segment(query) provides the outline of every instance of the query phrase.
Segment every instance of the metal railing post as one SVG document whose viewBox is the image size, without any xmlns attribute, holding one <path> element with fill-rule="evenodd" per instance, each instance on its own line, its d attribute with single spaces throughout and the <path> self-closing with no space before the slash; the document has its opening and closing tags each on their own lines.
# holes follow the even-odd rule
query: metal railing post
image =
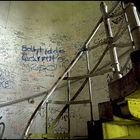
<svg viewBox="0 0 140 140">
<path fill-rule="evenodd" d="M 68 106 L 68 128 L 69 140 L 70 138 L 70 103 Z M 67 87 L 68 97 L 68 102 L 70 102 L 70 87 L 71 89 L 70 84 L 70 80 L 67 80 L 68 88 Z M 70 77 L 70 70 L 67 74 L 68 77 Z"/>
<path fill-rule="evenodd" d="M 46 128 L 45 129 L 47 135 L 48 132 L 48 102 L 46 102 Z"/>
<path fill-rule="evenodd" d="M 127 16 L 131 31 L 135 46 L 135 49 L 138 50 L 140 49 L 140 20 L 138 15 L 137 10 L 134 4 L 132 3 L 127 3 L 129 4 L 125 4 L 125 11 Z"/>
<path fill-rule="evenodd" d="M 109 50 L 110 54 L 111 61 L 112 65 L 113 73 L 113 80 L 114 80 L 118 79 L 122 77 L 122 74 L 120 72 L 120 67 L 117 54 L 116 48 L 117 47 L 113 46 L 113 35 L 111 27 L 110 20 L 108 17 L 108 8 L 106 4 L 104 3 L 106 2 L 101 2 L 100 6 L 103 17 L 104 24 L 107 38 L 108 38 L 108 45 L 111 46 Z"/>
<path fill-rule="evenodd" d="M 92 100 L 92 84 L 91 77 L 88 77 L 88 82 L 89 92 L 90 106 L 91 122 L 92 120 L 93 122 L 93 106 L 92 103 L 93 105 Z M 89 57 L 89 53 L 90 52 L 86 51 L 86 55 L 87 65 L 87 72 L 90 73 L 90 66 Z"/>
<path fill-rule="evenodd" d="M 130 26 L 128 21 L 128 17 L 125 11 L 125 6 L 123 2 L 121 2 L 121 5 L 124 13 L 125 21 L 126 22 L 128 31 L 129 37 L 132 43 L 134 43 L 132 35 L 131 32 Z M 135 49 L 135 48 L 134 44 L 133 44 L 132 48 Z"/>
</svg>

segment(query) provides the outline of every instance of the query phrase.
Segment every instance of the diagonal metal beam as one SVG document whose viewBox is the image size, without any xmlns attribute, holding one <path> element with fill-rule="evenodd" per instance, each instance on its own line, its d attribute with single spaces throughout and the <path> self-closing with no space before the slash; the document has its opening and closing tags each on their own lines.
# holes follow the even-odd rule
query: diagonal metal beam
<svg viewBox="0 0 140 140">
<path fill-rule="evenodd" d="M 66 110 L 67 110 L 68 106 L 69 105 L 65 105 L 64 107 L 59 113 L 52 123 L 50 128 L 48 129 L 51 130 L 55 127 L 55 126 L 57 122 L 61 117 Z M 86 79 L 82 84 L 75 94 L 70 101 L 72 101 L 76 99 L 76 98 L 81 92 L 84 88 L 88 81 L 88 78 L 86 78 Z M 108 46 L 107 46 L 104 51 L 99 60 L 91 71 L 90 74 L 92 74 L 97 68 L 101 62 L 109 48 Z"/>
</svg>

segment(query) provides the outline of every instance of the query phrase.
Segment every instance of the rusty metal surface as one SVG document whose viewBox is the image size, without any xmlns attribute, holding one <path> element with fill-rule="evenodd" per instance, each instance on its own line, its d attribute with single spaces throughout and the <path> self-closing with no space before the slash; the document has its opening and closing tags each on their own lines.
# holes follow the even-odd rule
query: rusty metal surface
<svg viewBox="0 0 140 140">
<path fill-rule="evenodd" d="M 133 92 L 137 89 L 138 89 L 139 86 L 135 79 L 135 76 L 133 70 L 131 69 L 126 75 L 119 79 L 108 84 L 109 90 L 109 92 L 111 100 L 115 100 L 122 99 Z"/>
</svg>

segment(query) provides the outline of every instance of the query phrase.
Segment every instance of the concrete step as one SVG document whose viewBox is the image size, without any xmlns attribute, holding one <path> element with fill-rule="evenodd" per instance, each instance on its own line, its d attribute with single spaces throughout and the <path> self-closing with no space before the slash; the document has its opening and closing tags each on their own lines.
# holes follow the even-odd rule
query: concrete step
<svg viewBox="0 0 140 140">
<path fill-rule="evenodd" d="M 130 95 L 125 98 L 126 101 L 127 99 L 128 103 L 128 107 L 131 114 L 133 116 L 138 119 L 139 119 L 140 122 L 140 89 L 139 89 L 137 90 Z"/>
<path fill-rule="evenodd" d="M 126 119 L 121 118 L 114 116 L 114 120 L 112 121 L 102 123 L 103 133 L 104 139 L 112 139 L 112 138 L 114 139 L 124 137 L 124 138 L 126 137 L 130 138 L 128 137 L 133 137 L 140 138 L 140 122 L 138 121 Z"/>
</svg>

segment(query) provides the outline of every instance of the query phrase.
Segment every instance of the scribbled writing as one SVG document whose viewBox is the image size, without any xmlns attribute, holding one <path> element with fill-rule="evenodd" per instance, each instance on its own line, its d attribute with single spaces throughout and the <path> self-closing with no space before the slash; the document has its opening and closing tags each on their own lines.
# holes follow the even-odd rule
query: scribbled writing
<svg viewBox="0 0 140 140">
<path fill-rule="evenodd" d="M 45 48 L 41 46 L 40 47 L 36 47 L 32 45 L 22 45 L 22 54 L 23 66 L 27 69 L 25 70 L 29 72 L 32 71 L 45 72 L 52 71 L 56 70 L 58 67 L 61 68 L 65 67 L 69 62 L 65 55 L 65 50 L 61 47 L 51 47 Z M 33 62 L 31 63 L 26 63 L 28 62 Z"/>
<path fill-rule="evenodd" d="M 36 61 L 43 62 L 41 61 L 52 62 L 61 62 L 63 61 L 63 57 L 62 57 L 59 55 L 65 53 L 64 49 L 62 48 L 57 48 L 59 47 L 54 48 L 50 47 L 52 48 L 43 48 L 40 46 L 39 48 L 35 48 L 35 46 L 32 46 L 22 45 L 22 60 L 27 61 Z"/>
</svg>

